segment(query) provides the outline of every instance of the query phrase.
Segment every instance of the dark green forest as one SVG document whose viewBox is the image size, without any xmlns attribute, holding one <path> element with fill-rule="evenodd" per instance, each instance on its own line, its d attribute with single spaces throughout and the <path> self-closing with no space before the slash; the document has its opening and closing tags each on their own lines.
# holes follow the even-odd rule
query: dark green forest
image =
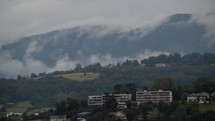
<svg viewBox="0 0 215 121">
<path fill-rule="evenodd" d="M 183 56 L 177 53 L 174 54 L 166 55 L 163 54 L 156 57 L 150 57 L 141 61 L 140 63 L 136 60 L 127 60 L 123 63 L 119 63 L 116 65 L 102 67 L 100 63 L 92 64 L 82 68 L 81 64 L 77 64 L 76 68 L 72 70 L 66 71 L 56 71 L 52 73 L 48 73 L 42 72 L 38 74 L 32 74 L 28 77 L 20 75 L 17 76 L 17 79 L 8 79 L 0 78 L 0 104 L 4 104 L 10 102 L 16 102 L 30 100 L 34 107 L 38 107 L 46 105 L 53 105 L 63 99 L 70 97 L 81 99 L 86 99 L 88 95 L 97 94 L 101 94 L 105 92 L 109 92 L 113 91 L 112 87 L 118 84 L 132 83 L 136 85 L 138 89 L 142 90 L 143 88 L 148 89 L 152 89 L 152 82 L 157 79 L 164 78 L 171 78 L 174 82 L 174 86 L 181 86 L 185 87 L 189 85 L 192 85 L 195 81 L 204 79 L 203 83 L 209 81 L 214 84 L 215 80 L 215 54 L 209 53 L 199 54 L 201 53 L 195 53 L 183 55 Z M 68 79 L 58 75 L 62 74 L 75 73 L 81 73 L 85 74 L 87 72 L 101 73 L 98 79 L 92 80 L 79 81 Z M 161 63 L 166 64 L 166 67 L 155 67 L 156 63 Z M 193 92 L 194 90 L 188 89 L 189 92 Z M 181 95 L 177 97 L 177 98 L 181 98 Z"/>
</svg>

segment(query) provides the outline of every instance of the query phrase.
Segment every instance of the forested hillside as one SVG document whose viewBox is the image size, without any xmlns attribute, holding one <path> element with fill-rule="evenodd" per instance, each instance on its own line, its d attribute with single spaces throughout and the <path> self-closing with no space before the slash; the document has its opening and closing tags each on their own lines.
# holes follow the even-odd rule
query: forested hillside
<svg viewBox="0 0 215 121">
<path fill-rule="evenodd" d="M 118 63 L 117 65 L 110 65 L 103 67 L 98 63 L 82 67 L 79 63 L 74 70 L 66 71 L 55 71 L 55 72 L 46 74 L 46 73 L 33 74 L 33 72 L 29 77 L 18 75 L 16 79 L 0 79 L 0 103 L 15 102 L 20 101 L 31 100 L 35 106 L 40 105 L 54 104 L 60 100 L 65 99 L 69 96 L 79 98 L 86 99 L 88 95 L 97 94 L 101 94 L 105 92 L 110 92 L 113 86 L 117 84 L 128 83 L 134 83 L 138 89 L 142 89 L 144 87 L 149 89 L 153 81 L 159 78 L 167 77 L 173 79 L 175 85 L 180 85 L 182 86 L 191 84 L 194 81 L 202 77 L 204 77 L 210 80 L 215 81 L 215 64 L 214 54 L 209 53 L 201 54 L 195 53 L 182 56 L 178 53 L 171 55 L 160 55 L 156 57 L 151 57 L 148 59 L 141 60 L 142 64 L 135 60 L 128 60 L 122 63 Z M 88 74 L 93 72 L 99 76 L 92 80 L 85 78 L 87 80 L 72 80 L 64 77 L 63 74 L 79 73 L 81 79 Z M 167 65 L 164 67 L 154 67 L 154 63 L 164 63 Z"/>
</svg>

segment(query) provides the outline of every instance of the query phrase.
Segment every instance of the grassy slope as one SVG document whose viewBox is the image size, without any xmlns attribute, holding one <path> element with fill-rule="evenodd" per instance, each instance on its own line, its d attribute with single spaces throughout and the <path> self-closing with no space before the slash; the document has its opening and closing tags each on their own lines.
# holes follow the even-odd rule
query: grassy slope
<svg viewBox="0 0 215 121">
<path fill-rule="evenodd" d="M 22 113 L 23 113 L 29 108 L 33 106 L 31 105 L 30 101 L 22 101 L 24 102 L 19 102 L 14 106 L 6 109 L 8 113 L 9 112 Z"/>
<path fill-rule="evenodd" d="M 100 74 L 98 73 L 87 73 L 87 75 L 85 76 L 83 76 L 83 73 L 73 73 L 71 74 L 64 74 L 60 76 L 62 76 L 69 79 L 74 80 L 82 81 L 87 80 L 94 80 L 98 78 Z"/>
<path fill-rule="evenodd" d="M 215 103 L 211 104 L 200 104 L 199 107 L 199 111 L 203 113 L 210 110 L 215 111 Z"/>
</svg>

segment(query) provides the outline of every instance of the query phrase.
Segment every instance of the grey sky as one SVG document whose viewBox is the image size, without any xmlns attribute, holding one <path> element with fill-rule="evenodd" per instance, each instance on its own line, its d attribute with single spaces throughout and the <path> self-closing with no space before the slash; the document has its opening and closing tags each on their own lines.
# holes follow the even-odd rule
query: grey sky
<svg viewBox="0 0 215 121">
<path fill-rule="evenodd" d="M 172 14 L 179 13 L 193 13 L 202 14 L 206 13 L 215 12 L 215 0 L 0 0 L 0 46 L 6 43 L 12 42 L 16 40 L 21 37 L 45 32 L 57 29 L 68 28 L 75 26 L 81 25 L 104 24 L 113 25 L 117 25 L 125 27 L 135 27 L 144 25 L 153 21 L 159 20 L 164 17 Z"/>
</svg>

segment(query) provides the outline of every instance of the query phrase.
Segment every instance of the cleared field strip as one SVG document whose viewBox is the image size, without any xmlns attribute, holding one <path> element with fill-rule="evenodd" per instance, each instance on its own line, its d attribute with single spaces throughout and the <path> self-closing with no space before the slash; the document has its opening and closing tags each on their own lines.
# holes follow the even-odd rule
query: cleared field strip
<svg viewBox="0 0 215 121">
<path fill-rule="evenodd" d="M 23 113 L 29 108 L 33 106 L 31 105 L 30 101 L 22 101 L 24 102 L 20 102 L 16 103 L 16 105 L 12 107 L 6 109 L 8 113 L 9 112 L 20 113 Z"/>
<path fill-rule="evenodd" d="M 94 80 L 98 78 L 100 74 L 98 73 L 85 73 L 87 74 L 81 73 L 73 73 L 69 74 L 63 74 L 59 76 L 62 76 L 69 79 L 74 80 L 81 81 L 90 80 Z"/>
</svg>

